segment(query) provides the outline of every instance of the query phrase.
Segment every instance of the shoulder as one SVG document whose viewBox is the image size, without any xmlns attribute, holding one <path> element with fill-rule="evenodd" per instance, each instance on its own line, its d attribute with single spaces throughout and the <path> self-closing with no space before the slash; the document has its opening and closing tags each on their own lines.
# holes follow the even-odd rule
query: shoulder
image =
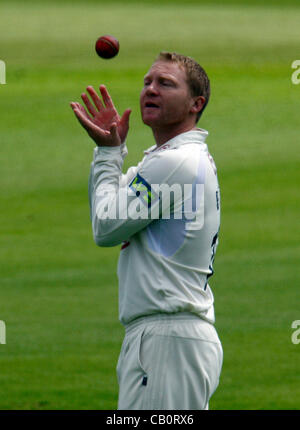
<svg viewBox="0 0 300 430">
<path fill-rule="evenodd" d="M 180 146 L 176 148 L 168 148 L 164 150 L 158 150 L 148 155 L 145 159 L 140 169 L 140 175 L 146 178 L 153 183 L 171 182 L 186 183 L 190 183 L 197 174 L 199 161 L 199 144 L 190 144 Z M 157 182 L 153 182 L 154 179 Z"/>
</svg>

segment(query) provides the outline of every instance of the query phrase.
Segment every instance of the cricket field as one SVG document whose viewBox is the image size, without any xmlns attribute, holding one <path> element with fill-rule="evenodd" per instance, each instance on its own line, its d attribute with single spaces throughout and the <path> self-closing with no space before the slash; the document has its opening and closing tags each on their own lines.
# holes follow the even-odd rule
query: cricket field
<svg viewBox="0 0 300 430">
<path fill-rule="evenodd" d="M 144 75 L 161 50 L 175 51 L 194 57 L 210 76 L 212 96 L 198 126 L 209 130 L 207 142 L 218 168 L 222 205 L 220 240 L 210 284 L 215 298 L 216 325 L 224 350 L 224 363 L 220 384 L 210 403 L 210 409 L 300 409 L 300 343 L 292 342 L 292 321 L 300 320 L 299 267 L 300 245 L 299 210 L 300 156 L 299 85 L 292 82 L 292 62 L 300 60 L 299 41 L 300 6 L 298 1 L 234 1 L 212 1 L 162 1 L 146 2 L 56 1 L 2 2 L 0 21 L 0 58 L 5 65 L 0 86 L 0 186 L 1 192 L 0 233 L 0 318 L 3 330 L 0 347 L 0 409 L 116 409 L 118 389 L 115 369 L 124 332 L 118 320 L 118 297 L 116 268 L 120 247 L 100 248 L 93 243 L 88 207 L 87 182 L 94 144 L 77 122 L 68 103 L 79 100 L 87 85 L 106 84 L 120 113 L 128 107 L 132 109 L 131 124 L 127 142 L 129 153 L 123 169 L 140 161 L 145 149 L 153 144 L 152 132 L 142 124 L 139 109 L 139 97 Z M 120 54 L 112 60 L 99 59 L 94 50 L 95 39 L 104 34 L 112 34 L 120 40 Z"/>
</svg>

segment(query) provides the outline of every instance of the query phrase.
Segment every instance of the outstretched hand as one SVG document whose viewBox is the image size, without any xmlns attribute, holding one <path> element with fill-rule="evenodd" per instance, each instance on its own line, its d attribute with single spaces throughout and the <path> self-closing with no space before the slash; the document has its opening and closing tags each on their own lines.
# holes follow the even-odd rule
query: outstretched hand
<svg viewBox="0 0 300 430">
<path fill-rule="evenodd" d="M 98 146 L 118 146 L 125 141 L 129 127 L 129 118 L 131 111 L 130 109 L 126 109 L 121 118 L 120 117 L 106 88 L 104 85 L 100 85 L 100 92 L 102 96 L 103 102 L 102 101 L 92 86 L 88 86 L 87 90 L 94 103 L 93 105 L 85 92 L 80 95 L 86 107 L 86 110 L 80 103 L 74 102 L 70 103 L 71 107 L 79 122 Z"/>
</svg>

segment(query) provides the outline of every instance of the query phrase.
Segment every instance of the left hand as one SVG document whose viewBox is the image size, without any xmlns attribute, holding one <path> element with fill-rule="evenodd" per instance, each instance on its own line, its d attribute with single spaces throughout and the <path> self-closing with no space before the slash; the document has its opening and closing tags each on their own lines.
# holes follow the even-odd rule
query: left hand
<svg viewBox="0 0 300 430">
<path fill-rule="evenodd" d="M 103 103 L 92 86 L 88 86 L 87 90 L 93 101 L 94 105 L 90 102 L 88 97 L 85 93 L 81 94 L 82 99 L 88 111 L 88 113 L 80 103 L 73 102 L 70 104 L 78 120 L 98 146 L 118 146 L 125 141 L 129 127 L 129 118 L 131 111 L 130 109 L 126 109 L 122 117 L 120 117 L 106 88 L 104 85 L 100 85 L 100 92 L 103 99 Z"/>
</svg>

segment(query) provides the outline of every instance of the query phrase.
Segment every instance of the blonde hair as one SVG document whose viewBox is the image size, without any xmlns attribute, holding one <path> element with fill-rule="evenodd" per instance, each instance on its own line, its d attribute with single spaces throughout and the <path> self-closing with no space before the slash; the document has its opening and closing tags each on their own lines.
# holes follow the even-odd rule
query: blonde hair
<svg viewBox="0 0 300 430">
<path fill-rule="evenodd" d="M 176 63 L 184 69 L 186 73 L 188 87 L 189 87 L 192 97 L 202 96 L 205 98 L 205 102 L 200 112 L 198 112 L 196 119 L 197 123 L 202 114 L 209 100 L 210 94 L 210 82 L 207 75 L 205 71 L 193 58 L 186 56 L 173 52 L 173 53 L 162 51 L 159 55 L 155 61 L 167 61 Z"/>
</svg>

